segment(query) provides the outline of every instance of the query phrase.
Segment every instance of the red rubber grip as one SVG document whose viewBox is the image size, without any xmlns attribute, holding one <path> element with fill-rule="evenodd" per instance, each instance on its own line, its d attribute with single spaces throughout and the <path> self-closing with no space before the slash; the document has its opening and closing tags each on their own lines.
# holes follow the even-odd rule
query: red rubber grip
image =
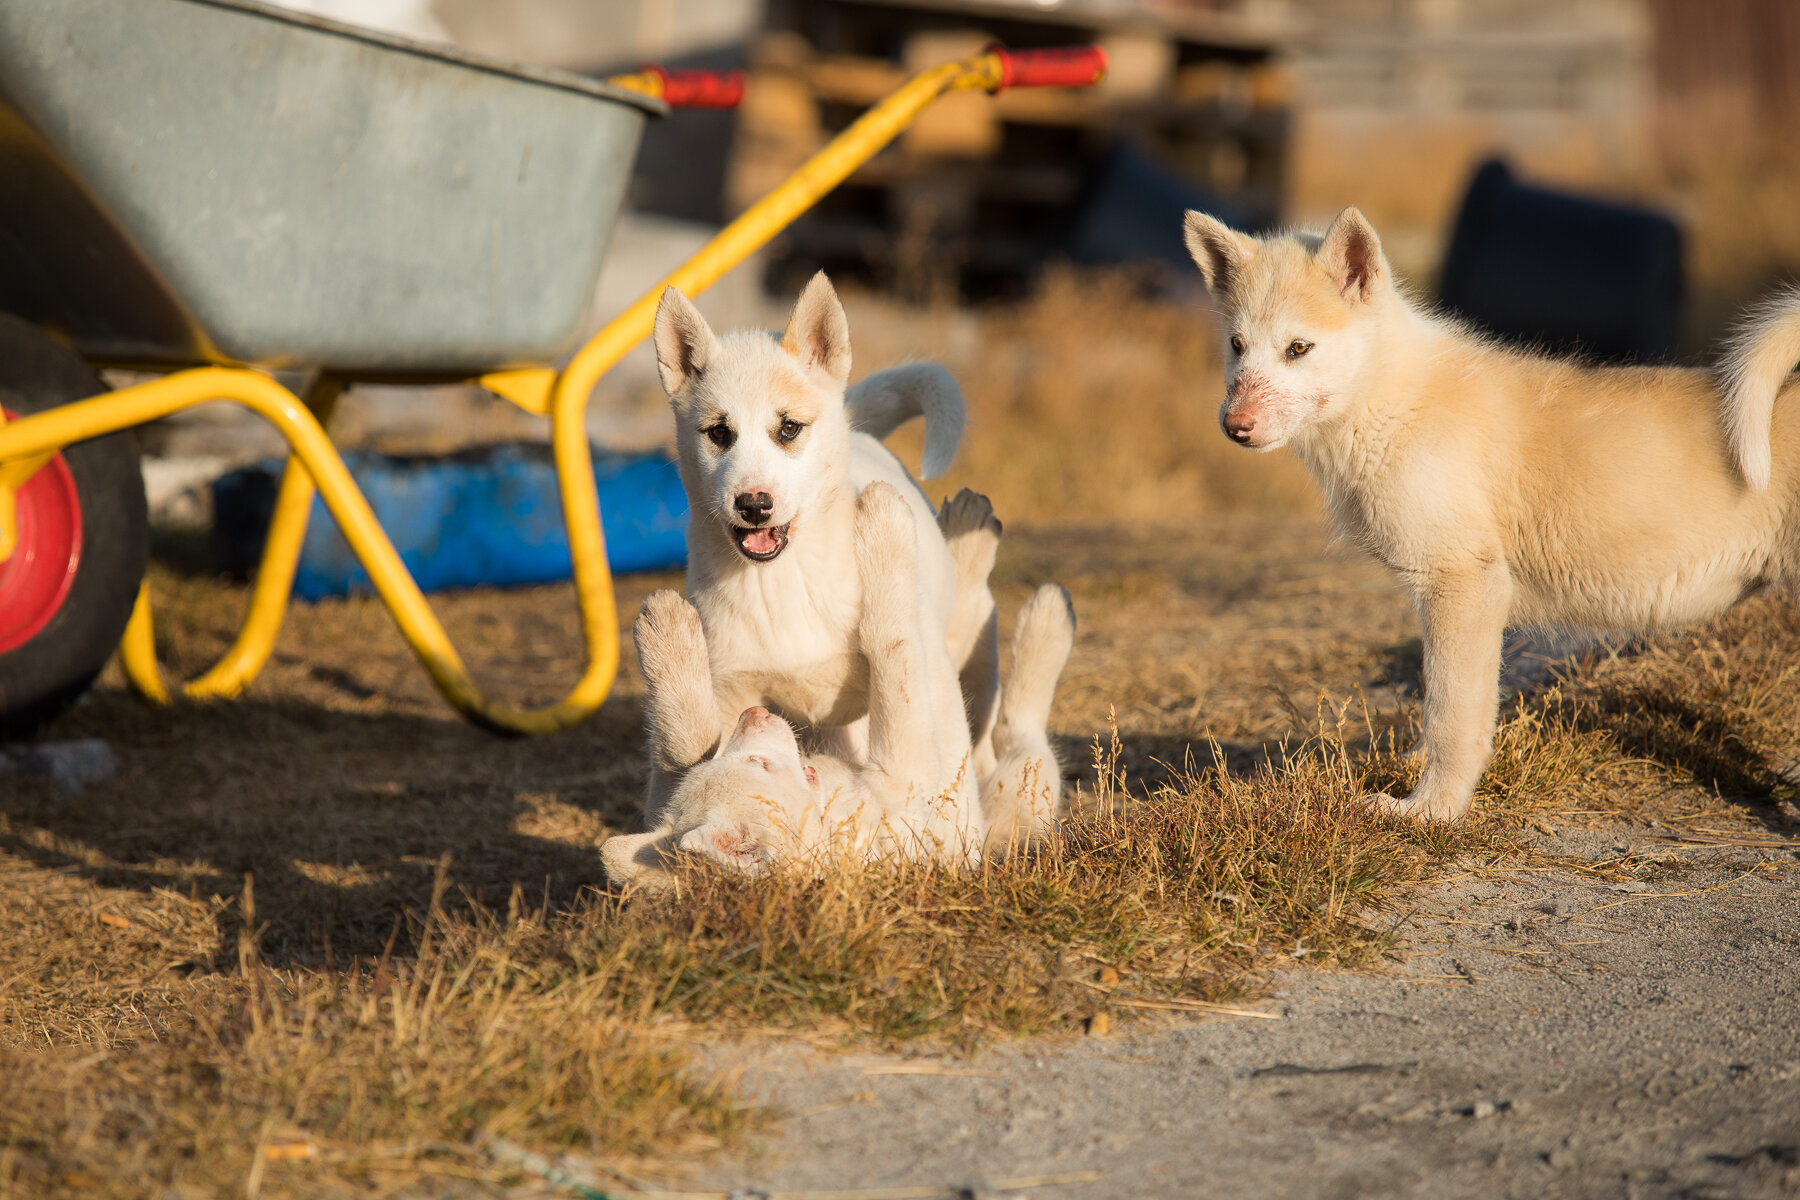
<svg viewBox="0 0 1800 1200">
<path fill-rule="evenodd" d="M 1107 72 L 1108 62 L 1104 49 L 1097 45 L 1017 50 L 996 47 L 991 51 L 1000 58 L 1002 65 L 1002 80 L 996 92 L 1012 87 L 1085 87 L 1098 83 Z"/>
<path fill-rule="evenodd" d="M 699 108 L 722 109 L 735 108 L 742 102 L 746 77 L 742 70 L 719 72 L 699 70 L 668 70 L 652 64 L 644 69 L 660 78 L 662 86 L 662 99 L 673 108 Z"/>
</svg>

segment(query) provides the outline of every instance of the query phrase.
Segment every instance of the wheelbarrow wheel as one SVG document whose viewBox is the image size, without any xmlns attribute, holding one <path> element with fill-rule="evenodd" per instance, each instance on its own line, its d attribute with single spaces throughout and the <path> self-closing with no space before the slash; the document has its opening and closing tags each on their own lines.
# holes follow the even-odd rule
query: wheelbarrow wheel
<svg viewBox="0 0 1800 1200">
<path fill-rule="evenodd" d="M 135 438 L 126 431 L 70 445 L 35 473 L 15 494 L 17 540 L 13 553 L 0 566 L 0 737 L 20 737 L 65 709 L 89 687 L 117 646 L 130 616 L 148 558 L 148 514 Z M 9 420 L 105 392 L 105 385 L 81 358 L 29 322 L 0 313 L 0 402 Z"/>
</svg>

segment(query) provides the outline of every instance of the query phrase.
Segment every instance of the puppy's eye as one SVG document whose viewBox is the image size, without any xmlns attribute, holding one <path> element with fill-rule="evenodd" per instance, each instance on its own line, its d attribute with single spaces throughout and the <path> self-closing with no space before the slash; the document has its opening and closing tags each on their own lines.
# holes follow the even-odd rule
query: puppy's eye
<svg viewBox="0 0 1800 1200">
<path fill-rule="evenodd" d="M 1286 347 L 1286 359 L 1295 360 L 1305 355 L 1312 349 L 1314 344 L 1300 339 L 1295 339 Z"/>
<path fill-rule="evenodd" d="M 1229 343 L 1234 354 L 1242 355 L 1246 347 L 1246 342 L 1241 334 L 1233 334 Z"/>
<path fill-rule="evenodd" d="M 776 438 L 782 444 L 788 444 L 793 442 L 806 427 L 802 424 L 791 419 L 784 419 L 777 431 Z"/>
<path fill-rule="evenodd" d="M 722 449 L 728 448 L 735 442 L 735 434 L 729 426 L 723 422 L 719 422 L 703 430 L 706 436 L 712 441 L 714 445 Z"/>
</svg>

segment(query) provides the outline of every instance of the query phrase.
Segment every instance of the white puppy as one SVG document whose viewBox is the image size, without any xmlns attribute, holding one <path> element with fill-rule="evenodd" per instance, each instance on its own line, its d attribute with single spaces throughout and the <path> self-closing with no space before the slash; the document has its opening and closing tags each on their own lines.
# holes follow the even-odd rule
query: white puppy
<svg viewBox="0 0 1800 1200">
<path fill-rule="evenodd" d="M 925 629 L 913 577 L 915 536 L 908 508 L 890 485 L 875 483 L 859 499 L 854 556 L 865 596 L 857 632 L 870 654 L 869 750 L 861 762 L 823 754 L 805 758 L 789 725 L 759 705 L 744 710 L 724 745 L 712 754 L 717 718 L 707 640 L 697 611 L 673 591 L 648 598 L 634 628 L 655 744 L 674 785 L 653 829 L 643 834 L 615 836 L 602 845 L 603 862 L 614 883 L 666 886 L 671 855 L 686 853 L 754 874 L 782 860 L 818 868 L 837 856 L 975 861 L 984 846 L 1010 850 L 1048 827 L 1061 801 L 1060 773 L 1045 729 L 1055 684 L 1072 645 L 1073 619 L 1066 592 L 1047 584 L 1023 606 L 1015 638 L 1015 668 L 1004 692 L 996 736 L 1000 764 L 978 790 L 969 766 L 970 741 L 954 671 L 939 639 Z M 985 575 L 999 531 L 995 523 L 956 528 L 975 508 L 966 504 L 949 518 L 960 561 Z"/>
<path fill-rule="evenodd" d="M 873 481 L 894 486 L 914 523 L 916 588 L 923 627 L 943 643 L 960 678 L 972 737 L 972 771 L 992 769 L 991 728 L 998 702 L 998 654 L 992 599 L 983 581 L 980 593 L 957 604 L 955 570 L 928 499 L 897 458 L 876 440 L 915 415 L 927 416 L 925 475 L 946 469 L 960 437 L 963 407 L 955 383 L 941 367 L 920 364 L 878 373 L 845 394 L 851 355 L 847 320 L 832 286 L 821 272 L 806 287 L 780 340 L 758 331 L 716 337 L 693 305 L 675 289 L 665 291 L 654 328 L 659 368 L 675 416 L 679 467 L 691 508 L 687 594 L 703 620 L 712 666 L 720 737 L 748 706 L 766 705 L 811 730 L 811 742 L 853 761 L 865 756 L 869 661 L 857 632 L 864 597 L 852 553 L 856 498 Z M 655 754 L 646 807 L 654 823 L 671 786 Z"/>
<path fill-rule="evenodd" d="M 1463 816 L 1493 746 L 1503 630 L 1512 623 L 1610 630 L 1658 630 L 1702 619 L 1769 585 L 1793 595 L 1800 582 L 1800 411 L 1775 399 L 1794 394 L 1788 373 L 1800 356 L 1800 293 L 1786 293 L 1745 326 L 1723 371 L 1662 367 L 1603 367 L 1509 349 L 1413 306 L 1397 285 L 1374 230 L 1356 209 L 1346 209 L 1324 233 L 1251 239 L 1198 212 L 1187 214 L 1187 243 L 1217 304 L 1227 342 L 1222 427 L 1235 442 L 1262 452 L 1291 444 L 1324 489 L 1342 535 L 1393 569 L 1412 591 L 1424 625 L 1423 767 L 1408 798 L 1370 797 L 1384 809 L 1420 818 L 1453 819 Z"/>
</svg>

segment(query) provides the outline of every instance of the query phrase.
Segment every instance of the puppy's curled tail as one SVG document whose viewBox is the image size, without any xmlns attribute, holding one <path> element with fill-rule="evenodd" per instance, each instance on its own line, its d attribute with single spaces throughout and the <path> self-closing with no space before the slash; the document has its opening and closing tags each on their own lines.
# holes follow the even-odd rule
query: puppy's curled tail
<svg viewBox="0 0 1800 1200">
<path fill-rule="evenodd" d="M 949 468 L 958 448 L 964 424 L 964 406 L 959 387 L 949 371 L 936 363 L 916 363 L 891 368 L 874 374 L 848 389 L 845 396 L 852 428 L 881 440 L 905 423 L 923 414 L 926 421 L 926 436 L 920 475 L 923 480 L 937 477 Z"/>
<path fill-rule="evenodd" d="M 1062 775 L 1047 730 L 1055 688 L 1072 649 L 1076 620 L 1068 592 L 1060 586 L 1046 583 L 1021 606 L 1014 634 L 1011 672 L 1004 682 L 994 737 L 997 768 L 982 797 L 989 825 L 988 850 L 1002 854 L 1025 846 L 1049 828 L 1062 812 Z"/>
<path fill-rule="evenodd" d="M 1800 358 L 1800 286 L 1782 291 L 1748 313 L 1726 345 L 1722 365 L 1725 391 L 1723 415 L 1728 442 L 1741 473 L 1754 491 L 1765 491 L 1770 481 L 1772 463 L 1771 430 L 1773 407 L 1787 377 Z"/>
</svg>

